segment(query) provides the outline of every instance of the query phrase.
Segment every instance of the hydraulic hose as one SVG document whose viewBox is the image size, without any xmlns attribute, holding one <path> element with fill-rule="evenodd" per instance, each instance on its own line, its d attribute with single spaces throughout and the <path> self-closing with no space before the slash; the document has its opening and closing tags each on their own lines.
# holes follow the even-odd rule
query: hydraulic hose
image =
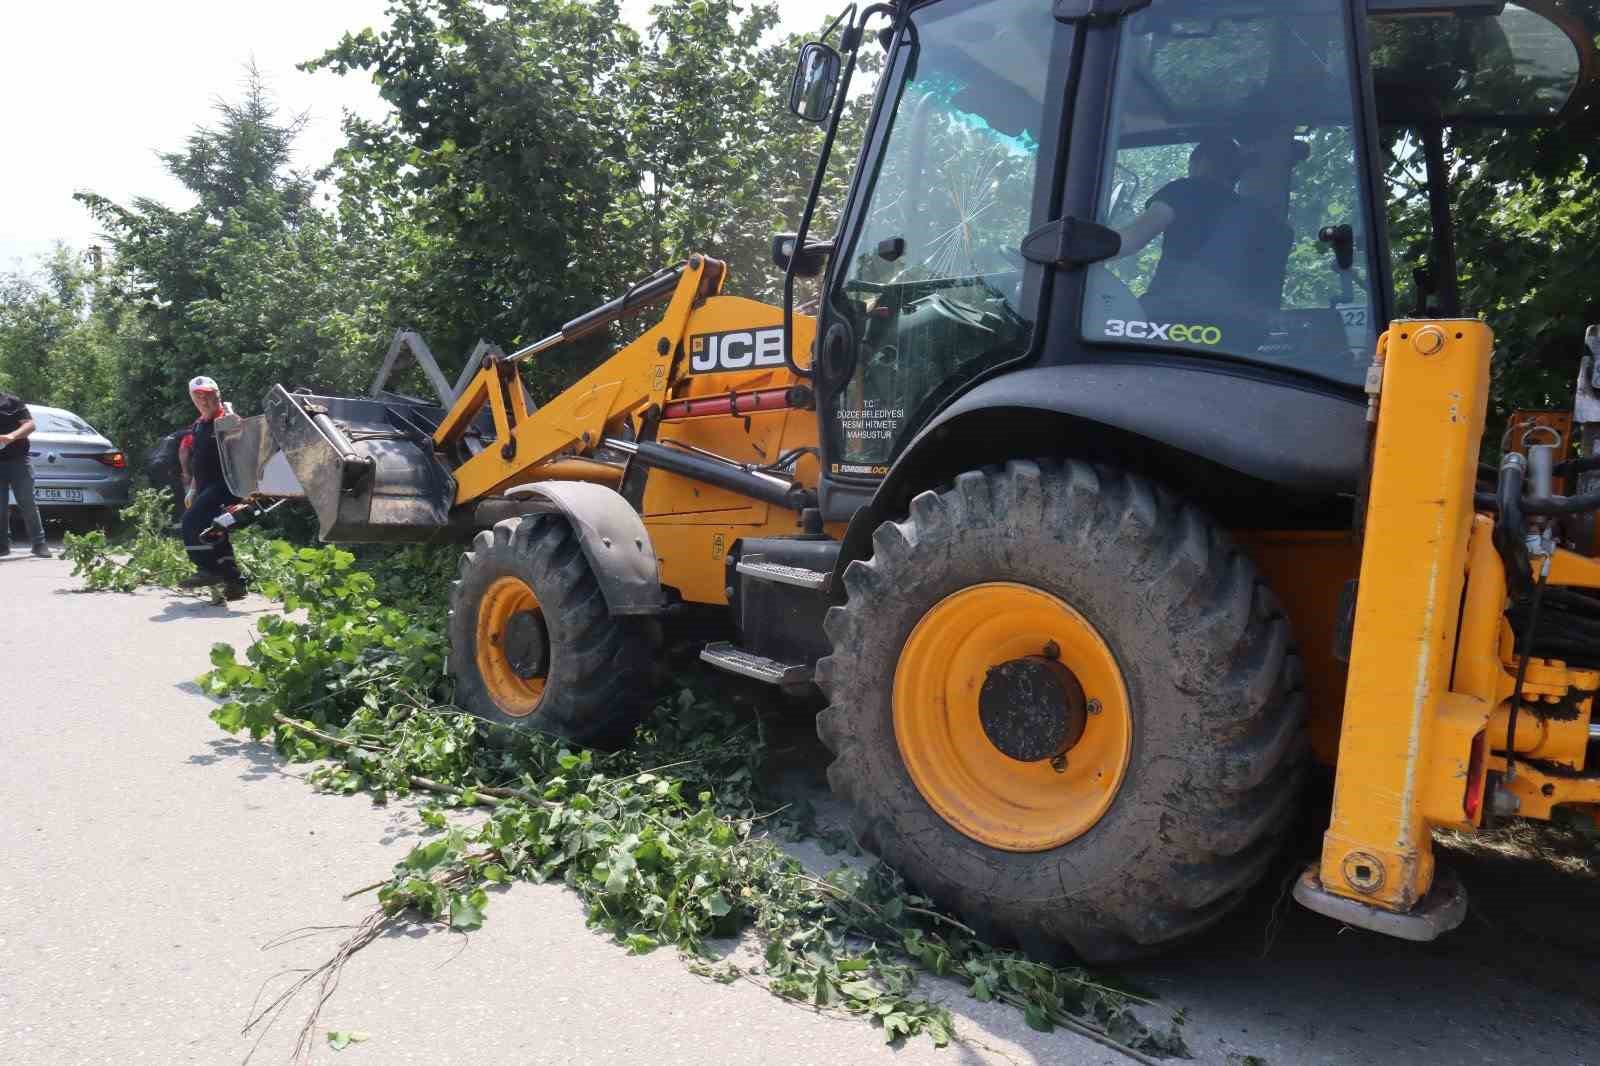
<svg viewBox="0 0 1600 1066">
<path fill-rule="evenodd" d="M 1590 456 L 1592 457 L 1573 459 L 1557 464 L 1554 468 L 1555 476 L 1569 476 L 1600 471 L 1600 456 Z"/>
<path fill-rule="evenodd" d="M 1525 601 L 1532 591 L 1531 564 L 1526 538 L 1522 494 L 1527 461 L 1518 453 L 1509 453 L 1503 458 L 1499 471 L 1499 482 L 1495 500 L 1496 519 L 1492 537 L 1493 543 L 1504 565 L 1508 586 L 1515 600 Z"/>
<path fill-rule="evenodd" d="M 1600 510 L 1600 492 L 1585 495 L 1544 497 L 1538 496 L 1518 496 L 1517 509 L 1524 515 L 1549 516 L 1568 516 L 1586 514 Z M 1503 496 L 1498 492 L 1494 494 L 1480 493 L 1475 494 L 1475 504 L 1480 509 L 1499 512 L 1503 506 Z"/>
<path fill-rule="evenodd" d="M 1537 583 L 1534 587 L 1529 615 L 1521 636 L 1521 651 L 1508 716 L 1506 748 L 1504 755 L 1506 762 L 1506 778 L 1515 777 L 1516 750 L 1515 746 L 1516 728 L 1523 700 L 1522 695 L 1529 663 L 1533 656 L 1533 645 L 1538 629 L 1541 602 L 1550 571 L 1551 558 L 1546 555 Z"/>
</svg>

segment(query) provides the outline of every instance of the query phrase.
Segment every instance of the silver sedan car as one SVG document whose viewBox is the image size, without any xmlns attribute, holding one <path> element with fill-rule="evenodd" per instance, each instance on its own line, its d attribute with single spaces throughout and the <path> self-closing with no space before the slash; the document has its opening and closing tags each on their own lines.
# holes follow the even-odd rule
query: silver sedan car
<svg viewBox="0 0 1600 1066">
<path fill-rule="evenodd" d="M 65 409 L 29 404 L 28 409 L 37 427 L 28 440 L 35 482 L 35 498 L 42 514 L 89 524 L 106 519 L 129 501 L 130 472 L 125 454 L 80 417 Z M 7 499 L 9 513 L 15 514 L 15 496 Z"/>
</svg>

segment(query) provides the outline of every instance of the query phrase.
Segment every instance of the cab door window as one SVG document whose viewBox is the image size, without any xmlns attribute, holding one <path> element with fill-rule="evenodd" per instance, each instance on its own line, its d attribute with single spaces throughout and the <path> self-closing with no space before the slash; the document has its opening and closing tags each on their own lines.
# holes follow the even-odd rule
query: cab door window
<svg viewBox="0 0 1600 1066">
<path fill-rule="evenodd" d="M 1096 220 L 1119 230 L 1124 244 L 1121 256 L 1091 268 L 1082 329 L 1089 342 L 1160 348 L 1268 363 L 1354 385 L 1362 380 L 1374 348 L 1376 317 L 1371 310 L 1370 229 L 1358 152 L 1355 75 L 1341 0 L 1305 0 L 1281 7 L 1240 0 L 1156 0 L 1123 23 L 1108 153 Z"/>
</svg>

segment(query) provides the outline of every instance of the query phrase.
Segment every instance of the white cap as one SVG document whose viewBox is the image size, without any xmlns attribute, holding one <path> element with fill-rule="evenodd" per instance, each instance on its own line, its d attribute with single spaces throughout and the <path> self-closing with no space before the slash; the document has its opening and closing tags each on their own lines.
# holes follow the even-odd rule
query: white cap
<svg viewBox="0 0 1600 1066">
<path fill-rule="evenodd" d="M 190 380 L 188 388 L 191 393 L 199 391 L 208 391 L 216 393 L 220 393 L 219 388 L 214 380 L 207 376 L 197 376 Z"/>
</svg>

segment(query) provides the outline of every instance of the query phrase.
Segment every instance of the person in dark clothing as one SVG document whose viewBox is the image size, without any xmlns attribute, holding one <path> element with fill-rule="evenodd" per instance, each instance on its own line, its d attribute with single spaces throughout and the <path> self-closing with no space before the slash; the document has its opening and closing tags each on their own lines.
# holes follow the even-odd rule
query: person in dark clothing
<svg viewBox="0 0 1600 1066">
<path fill-rule="evenodd" d="M 34 495 L 34 482 L 27 438 L 35 431 L 36 423 L 24 402 L 14 394 L 0 390 L 0 556 L 10 554 L 10 526 L 8 493 L 14 494 L 33 545 L 32 551 L 35 556 L 50 558 L 51 554 L 46 544 L 44 528 Z"/>
<path fill-rule="evenodd" d="M 228 412 L 215 381 L 202 375 L 189 382 L 190 397 L 200 415 L 179 448 L 186 490 L 184 512 L 181 527 L 186 549 L 198 572 L 181 583 L 186 589 L 223 585 L 225 599 L 236 600 L 245 596 L 245 585 L 235 559 L 232 545 L 226 534 L 213 541 L 201 537 L 215 518 L 239 499 L 229 489 L 224 478 L 215 430 L 215 419 Z"/>
<path fill-rule="evenodd" d="M 1201 140 L 1191 152 L 1187 177 L 1171 182 L 1152 196 L 1143 213 L 1120 232 L 1122 243 L 1118 258 L 1134 255 L 1164 233 L 1167 238 L 1157 276 L 1158 280 L 1168 260 L 1176 262 L 1192 258 L 1204 244 L 1219 215 L 1240 198 L 1234 190 L 1245 168 L 1245 155 L 1231 137 L 1219 136 Z M 1152 292 L 1157 288 L 1157 281 L 1152 281 Z"/>
<path fill-rule="evenodd" d="M 1264 209 L 1244 199 L 1234 190 L 1249 163 L 1245 153 L 1231 137 L 1219 136 L 1203 139 L 1191 152 L 1188 176 L 1169 183 L 1151 198 L 1145 212 L 1121 231 L 1122 245 L 1118 258 L 1134 255 L 1159 237 L 1164 237 L 1161 257 L 1141 304 L 1152 321 L 1218 327 L 1223 348 L 1235 351 L 1253 351 L 1265 334 L 1268 314 L 1277 308 L 1279 294 L 1271 291 L 1273 262 L 1283 225 L 1268 218 Z"/>
</svg>

